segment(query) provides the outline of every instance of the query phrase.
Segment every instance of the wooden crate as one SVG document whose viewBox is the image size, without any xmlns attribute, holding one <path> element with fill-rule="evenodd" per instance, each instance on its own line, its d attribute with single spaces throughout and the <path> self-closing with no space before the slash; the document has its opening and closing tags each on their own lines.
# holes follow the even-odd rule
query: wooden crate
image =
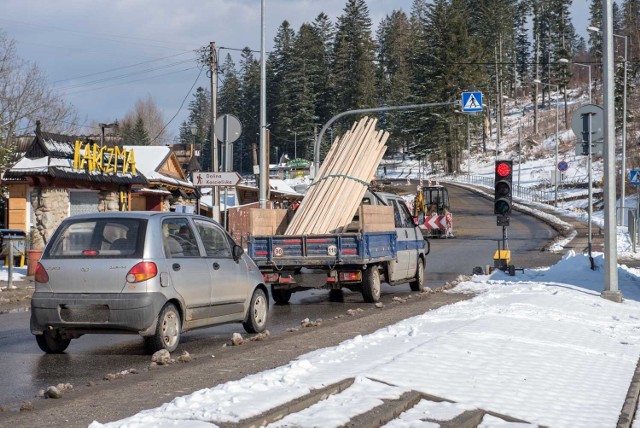
<svg viewBox="0 0 640 428">
<path fill-rule="evenodd" d="M 253 208 L 249 210 L 249 233 L 252 235 L 279 235 L 283 234 L 287 227 L 291 214 L 290 210 L 282 209 L 271 209 Z"/>
<path fill-rule="evenodd" d="M 380 232 L 395 231 L 394 212 L 392 206 L 361 205 L 359 209 L 359 215 L 361 226 L 361 230 L 364 232 Z"/>
</svg>

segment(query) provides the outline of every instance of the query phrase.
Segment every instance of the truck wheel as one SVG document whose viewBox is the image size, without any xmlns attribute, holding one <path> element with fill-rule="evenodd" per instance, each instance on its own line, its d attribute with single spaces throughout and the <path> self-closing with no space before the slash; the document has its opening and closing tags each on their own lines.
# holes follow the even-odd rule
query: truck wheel
<svg viewBox="0 0 640 428">
<path fill-rule="evenodd" d="M 159 313 L 155 334 L 152 336 L 143 338 L 146 350 L 151 353 L 164 349 L 172 353 L 178 346 L 181 334 L 181 321 L 179 313 L 174 304 L 168 302 Z"/>
<path fill-rule="evenodd" d="M 272 297 L 276 304 L 280 305 L 284 305 L 288 303 L 291 297 L 292 293 L 290 290 L 279 289 L 275 289 L 273 285 L 271 285 L 271 293 Z"/>
<path fill-rule="evenodd" d="M 375 303 L 379 301 L 381 293 L 381 286 L 380 275 L 379 270 L 377 265 L 373 265 L 368 267 L 365 271 L 362 286 L 362 292 L 365 302 L 370 303 Z"/>
<path fill-rule="evenodd" d="M 268 300 L 263 291 L 259 288 L 254 291 L 243 326 L 247 333 L 260 333 L 264 331 L 266 327 L 268 312 Z"/>
<path fill-rule="evenodd" d="M 425 276 L 424 268 L 424 264 L 423 260 L 419 257 L 415 280 L 410 282 L 410 287 L 412 291 L 423 291 L 424 287 L 424 274 Z"/>
<path fill-rule="evenodd" d="M 55 333 L 49 330 L 45 330 L 42 335 L 36 335 L 36 340 L 38 345 L 43 352 L 51 354 L 60 354 L 66 350 L 70 343 L 71 339 L 65 339 L 61 338 L 57 332 Z"/>
<path fill-rule="evenodd" d="M 344 301 L 344 294 L 342 289 L 330 289 L 329 292 L 329 301 L 332 302 L 343 303 Z"/>
</svg>

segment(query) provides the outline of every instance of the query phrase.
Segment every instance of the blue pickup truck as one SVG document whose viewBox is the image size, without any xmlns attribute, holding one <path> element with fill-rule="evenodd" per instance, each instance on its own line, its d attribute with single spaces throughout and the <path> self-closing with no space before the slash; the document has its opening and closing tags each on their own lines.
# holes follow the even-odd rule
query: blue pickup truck
<svg viewBox="0 0 640 428">
<path fill-rule="evenodd" d="M 308 288 L 295 282 L 294 274 L 304 268 L 325 270 L 327 274 L 326 283 L 321 287 L 330 289 L 330 300 L 340 300 L 342 287 L 361 292 L 366 302 L 374 303 L 380 300 L 382 279 L 392 285 L 409 283 L 412 291 L 421 291 L 424 286 L 426 256 L 429 252 L 429 244 L 414 221 L 403 199 L 395 194 L 366 192 L 362 205 L 379 205 L 393 207 L 388 210 L 390 230 L 382 231 L 360 231 L 321 235 L 291 235 L 253 236 L 249 237 L 248 252 L 260 269 L 266 282 L 271 284 L 272 297 L 277 304 L 287 304 L 293 292 L 304 290 Z M 353 224 L 357 225 L 359 219 L 355 218 Z"/>
</svg>

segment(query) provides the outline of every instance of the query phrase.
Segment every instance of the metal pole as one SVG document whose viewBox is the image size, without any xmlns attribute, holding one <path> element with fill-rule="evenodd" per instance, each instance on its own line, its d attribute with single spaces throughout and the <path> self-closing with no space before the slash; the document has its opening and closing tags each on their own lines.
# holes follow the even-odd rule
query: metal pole
<svg viewBox="0 0 640 428">
<path fill-rule="evenodd" d="M 557 92 L 555 101 L 556 105 L 556 118 L 555 151 L 555 161 L 554 174 L 556 174 L 555 185 L 555 189 L 554 206 L 557 207 L 558 203 L 558 179 L 557 172 L 558 162 L 559 140 L 559 118 L 558 101 L 557 96 L 559 92 L 559 86 L 555 84 L 556 88 L 556 92 Z M 551 84 L 549 87 L 551 91 Z M 551 99 L 550 95 L 548 99 Z"/>
<path fill-rule="evenodd" d="M 592 213 L 593 209 L 592 176 L 592 132 L 591 128 L 592 120 L 592 114 L 588 114 L 588 182 L 588 248 L 588 252 L 590 263 L 591 269 L 593 270 L 595 266 L 593 261 L 592 252 Z"/>
<path fill-rule="evenodd" d="M 218 142 L 214 132 L 217 113 L 217 59 L 215 42 L 210 42 L 210 61 L 211 108 L 211 163 L 212 161 L 211 171 L 215 172 L 219 172 L 218 157 Z M 219 193 L 218 188 L 215 186 L 211 188 L 212 202 L 212 218 L 217 221 L 219 221 Z"/>
<path fill-rule="evenodd" d="M 613 0 L 602 0 L 603 44 L 603 74 L 604 116 L 603 130 L 604 142 L 604 250 L 605 286 L 601 296 L 607 299 L 618 302 L 622 301 L 622 295 L 618 289 L 617 254 L 617 243 L 615 213 L 616 203 L 616 189 L 615 146 L 614 81 L 613 34 Z"/>
<path fill-rule="evenodd" d="M 8 258 L 9 256 L 8 265 L 8 284 L 7 288 L 10 289 L 14 289 L 13 282 L 13 266 L 14 260 L 13 245 L 13 241 L 11 236 L 8 236 L 4 238 L 8 241 L 9 247 L 9 253 Z"/>
<path fill-rule="evenodd" d="M 268 187 L 267 180 L 269 172 L 268 155 L 266 148 L 266 43 L 265 4 L 265 0 L 261 0 L 261 40 L 260 85 L 260 158 L 259 162 L 260 170 L 259 197 L 259 204 L 260 208 L 266 208 L 267 202 L 267 195 Z"/>
<path fill-rule="evenodd" d="M 467 122 L 466 126 L 467 138 L 468 161 L 468 175 L 472 174 L 471 173 L 471 160 L 470 139 L 470 118 L 468 114 L 467 116 Z"/>
<path fill-rule="evenodd" d="M 591 71 L 591 65 L 588 65 L 588 75 L 589 83 L 588 81 L 589 93 L 589 102 L 591 105 L 592 101 L 592 90 Z"/>
<path fill-rule="evenodd" d="M 625 190 L 626 176 L 626 142 L 627 130 L 626 132 L 627 124 L 627 43 L 628 37 L 624 35 L 624 75 L 623 98 L 623 112 L 622 135 L 622 150 L 621 181 L 621 198 L 620 225 L 624 225 Z"/>
<path fill-rule="evenodd" d="M 294 131 L 294 159 L 297 159 L 297 133 L 298 132 Z"/>
<path fill-rule="evenodd" d="M 223 132 L 224 139 L 223 143 L 225 148 L 225 171 L 231 171 L 232 168 L 229 168 L 231 161 L 229 158 L 230 157 L 229 142 L 229 136 L 228 121 L 229 115 L 223 115 L 224 134 Z M 227 207 L 228 193 L 228 188 L 226 185 L 224 188 L 224 203 L 223 226 L 226 231 L 227 229 L 227 215 L 228 211 Z"/>
<path fill-rule="evenodd" d="M 519 127 L 518 130 L 518 174 L 517 179 L 518 193 L 520 190 L 520 182 L 521 162 L 521 127 Z"/>
</svg>

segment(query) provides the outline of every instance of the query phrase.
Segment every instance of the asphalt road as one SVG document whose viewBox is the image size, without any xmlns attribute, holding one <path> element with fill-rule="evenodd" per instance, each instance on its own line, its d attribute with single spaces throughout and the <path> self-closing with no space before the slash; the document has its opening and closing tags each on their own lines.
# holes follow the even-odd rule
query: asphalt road
<svg viewBox="0 0 640 428">
<path fill-rule="evenodd" d="M 76 388 L 85 386 L 90 382 L 100 383 L 105 375 L 133 368 L 143 372 L 148 366 L 151 359 L 144 352 L 141 337 L 125 335 L 88 335 L 73 341 L 64 355 L 46 355 L 41 352 L 29 330 L 29 313 L 0 314 L 0 406 L 12 406 L 24 400 L 32 400 L 39 389 L 60 383 L 71 383 Z M 460 188 L 449 187 L 454 221 L 454 239 L 431 239 L 431 253 L 427 259 L 427 286 L 437 288 L 461 275 L 469 275 L 474 267 L 492 264 L 492 256 L 497 248 L 497 240 L 502 237 L 502 228 L 496 226 L 492 202 Z M 298 326 L 304 318 L 329 320 L 345 315 L 348 309 L 371 309 L 372 305 L 363 303 L 361 294 L 345 291 L 345 303 L 329 302 L 327 290 L 310 290 L 294 294 L 289 305 L 281 306 L 271 305 L 269 329 L 273 339 L 288 335 L 287 329 Z M 527 268 L 549 265 L 558 260 L 559 256 L 539 251 L 556 235 L 552 228 L 531 217 L 517 212 L 513 215 L 509 229 L 509 239 L 514 265 Z M 189 332 L 183 336 L 178 352 L 185 350 L 198 358 L 209 357 L 219 352 L 235 332 L 245 335 L 241 325 L 234 324 Z M 392 287 L 384 284 L 382 300 L 387 306 L 386 310 L 394 310 L 391 303 L 394 297 L 405 297 L 411 293 L 408 284 Z M 322 282 L 323 274 L 315 275 L 307 273 L 301 276 L 301 281 Z M 331 321 L 340 324 L 341 319 Z"/>
</svg>

